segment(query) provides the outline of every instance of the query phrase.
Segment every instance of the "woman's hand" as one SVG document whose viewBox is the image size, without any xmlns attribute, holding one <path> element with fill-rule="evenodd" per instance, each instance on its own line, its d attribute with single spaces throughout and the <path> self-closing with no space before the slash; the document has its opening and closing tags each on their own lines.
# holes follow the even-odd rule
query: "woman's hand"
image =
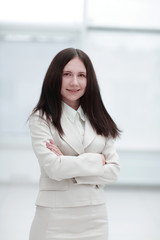
<svg viewBox="0 0 160 240">
<path fill-rule="evenodd" d="M 49 142 L 46 143 L 46 147 L 56 154 L 58 156 L 63 155 L 63 154 L 60 150 L 55 144 L 51 138 L 49 141 Z M 107 164 L 106 159 L 105 161 L 105 157 L 102 153 L 101 155 L 102 159 L 102 163 L 103 165 Z"/>
<path fill-rule="evenodd" d="M 102 161 L 103 165 L 107 164 L 106 159 L 105 161 L 105 156 L 102 154 L 101 153 Z"/>
<path fill-rule="evenodd" d="M 56 146 L 52 139 L 50 139 L 49 142 L 46 143 L 46 147 L 56 154 L 58 156 L 63 155 L 59 148 Z"/>
</svg>

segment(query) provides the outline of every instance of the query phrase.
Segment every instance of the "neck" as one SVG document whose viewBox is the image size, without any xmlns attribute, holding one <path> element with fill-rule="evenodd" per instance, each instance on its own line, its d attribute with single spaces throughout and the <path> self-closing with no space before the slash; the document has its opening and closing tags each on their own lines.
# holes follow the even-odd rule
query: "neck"
<svg viewBox="0 0 160 240">
<path fill-rule="evenodd" d="M 65 105 L 66 104 L 75 110 L 77 110 L 79 106 L 79 102 L 68 102 L 64 101 Z"/>
</svg>

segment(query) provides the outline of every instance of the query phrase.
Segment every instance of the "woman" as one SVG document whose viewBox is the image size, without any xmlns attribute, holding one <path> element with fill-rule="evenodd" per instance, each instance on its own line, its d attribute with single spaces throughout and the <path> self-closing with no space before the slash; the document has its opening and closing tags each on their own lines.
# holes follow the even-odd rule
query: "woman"
<svg viewBox="0 0 160 240">
<path fill-rule="evenodd" d="M 114 139 L 118 136 L 120 131 L 104 107 L 101 97 L 95 73 L 91 62 L 89 58 L 83 51 L 77 49 L 69 48 L 63 50 L 56 55 L 52 61 L 45 76 L 39 101 L 30 116 L 29 123 L 34 151 L 38 159 L 41 171 L 39 187 L 39 191 L 36 203 L 36 211 L 30 232 L 30 240 L 84 240 L 107 240 L 108 232 L 107 226 L 108 226 L 103 186 L 108 183 L 116 181 L 119 171 L 118 157 L 114 145 Z"/>
</svg>

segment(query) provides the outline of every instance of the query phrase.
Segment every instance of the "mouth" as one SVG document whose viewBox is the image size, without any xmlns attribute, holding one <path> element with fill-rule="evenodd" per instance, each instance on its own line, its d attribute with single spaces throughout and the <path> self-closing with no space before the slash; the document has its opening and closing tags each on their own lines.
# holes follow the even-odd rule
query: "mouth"
<svg viewBox="0 0 160 240">
<path fill-rule="evenodd" d="M 66 90 L 72 93 L 75 93 L 81 90 L 79 89 L 68 89 Z"/>
</svg>

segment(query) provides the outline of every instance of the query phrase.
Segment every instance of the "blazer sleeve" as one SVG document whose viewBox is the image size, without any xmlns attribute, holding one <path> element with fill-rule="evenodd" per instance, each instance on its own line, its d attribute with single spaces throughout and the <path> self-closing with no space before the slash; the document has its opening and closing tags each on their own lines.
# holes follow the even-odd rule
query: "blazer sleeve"
<svg viewBox="0 0 160 240">
<path fill-rule="evenodd" d="M 94 177 L 92 176 L 76 177 L 75 179 L 78 184 L 103 184 L 101 185 L 108 184 L 114 182 L 118 179 L 118 177 L 120 170 L 120 166 L 118 160 L 119 158 L 116 152 L 115 143 L 113 139 L 111 137 L 110 139 L 106 139 L 106 143 L 104 148 L 102 154 L 104 154 L 107 164 L 106 163 L 103 167 L 104 169 L 104 173 L 102 176 L 98 176 Z"/>
<path fill-rule="evenodd" d="M 97 153 L 84 153 L 78 156 L 69 156 L 61 155 L 63 156 L 58 156 L 46 147 L 46 143 L 48 140 L 53 138 L 50 129 L 49 125 L 46 120 L 42 118 L 36 113 L 30 117 L 29 122 L 30 132 L 32 140 L 32 144 L 34 152 L 38 159 L 40 165 L 48 176 L 50 178 L 59 181 L 65 179 L 73 178 L 77 176 L 103 176 L 104 172 L 101 155 Z"/>
</svg>

